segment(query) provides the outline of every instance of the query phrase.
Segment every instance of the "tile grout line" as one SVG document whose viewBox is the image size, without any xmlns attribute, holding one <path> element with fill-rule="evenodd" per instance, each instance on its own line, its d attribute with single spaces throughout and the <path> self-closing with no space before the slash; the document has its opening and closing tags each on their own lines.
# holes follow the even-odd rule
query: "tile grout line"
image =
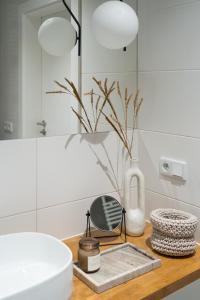
<svg viewBox="0 0 200 300">
<path fill-rule="evenodd" d="M 138 131 L 141 132 L 152 133 L 166 135 L 177 137 L 181 138 L 185 138 L 189 139 L 198 140 L 199 142 L 200 138 L 200 137 L 190 136 L 188 135 L 178 134 L 167 132 L 156 130 L 150 130 L 146 129 L 138 128 Z"/>
<path fill-rule="evenodd" d="M 181 72 L 198 72 L 200 71 L 200 67 L 195 69 L 191 68 L 190 70 L 190 68 L 180 69 L 158 69 L 142 70 L 138 70 L 138 74 L 149 73 L 174 73 L 178 72 L 176 73 Z"/>
<path fill-rule="evenodd" d="M 47 206 L 40 208 L 38 208 L 38 211 L 45 209 L 51 208 L 59 206 L 68 205 L 66 204 L 71 204 L 79 202 L 90 199 L 90 198 L 99 197 L 103 195 L 107 194 L 109 195 L 114 193 L 118 193 L 118 190 L 113 190 L 111 191 L 107 191 L 109 192 L 99 194 L 91 195 L 87 197 L 76 199 L 66 202 L 62 202 L 58 204 L 55 204 Z M 135 189 L 136 185 L 135 185 L 131 187 L 131 189 Z"/>
<path fill-rule="evenodd" d="M 17 213 L 12 214 L 3 216 L 0 217 L 0 221 L 1 220 L 5 219 L 19 216 L 24 215 L 26 215 L 32 213 L 36 213 L 36 212 L 35 208 L 34 210 L 28 210 Z"/>
<path fill-rule="evenodd" d="M 178 202 L 182 203 L 186 205 L 191 206 L 195 208 L 200 209 L 200 207 L 196 205 L 188 203 L 182 200 L 175 198 L 171 196 L 168 196 L 162 193 L 154 191 L 148 188 L 145 189 L 147 190 L 145 191 L 150 192 L 154 194 L 162 196 L 166 198 L 168 198 L 172 200 L 174 200 Z"/>
<path fill-rule="evenodd" d="M 151 15 L 156 13 L 165 10 L 173 9 L 173 8 L 186 6 L 193 5 L 196 3 L 198 3 L 200 0 L 192 0 L 188 2 L 188 0 L 181 0 L 184 1 L 183 3 L 169 4 L 163 7 L 161 7 L 157 10 L 155 10 L 151 11 Z M 140 11 L 141 16 L 140 14 L 140 17 L 144 16 L 143 15 L 143 13 L 142 15 Z"/>
<path fill-rule="evenodd" d="M 109 71 L 105 72 L 82 72 L 82 75 L 88 75 L 86 76 L 90 75 L 95 76 L 99 74 L 102 74 L 100 75 L 104 74 L 107 75 L 105 74 L 114 75 L 118 75 L 131 74 L 133 73 L 134 74 L 139 72 L 136 70 L 132 70 L 134 71 L 130 71 L 114 72 L 107 72 Z"/>
<path fill-rule="evenodd" d="M 91 196 L 78 199 L 72 200 L 68 202 L 64 202 L 53 205 L 47 206 L 40 208 L 37 207 L 37 210 L 31 210 L 21 211 L 21 212 L 8 215 L 7 215 L 0 217 L 0 220 L 12 217 L 23 215 L 30 213 L 39 211 L 50 208 L 66 205 L 75 203 L 84 201 L 85 200 L 95 197 L 98 197 L 104 195 L 102 194 L 98 194 L 94 195 L 91 195 Z M 110 194 L 117 193 L 117 190 L 113 190 L 113 191 L 106 192 L 105 194 Z M 133 189 L 137 186 L 133 185 L 131 189 Z"/>
<path fill-rule="evenodd" d="M 37 212 L 42 210 L 56 207 L 76 203 L 81 202 L 94 197 L 98 197 L 104 195 L 102 194 L 98 194 L 94 195 L 91 195 L 91 196 L 78 199 L 72 200 L 68 202 L 63 202 L 56 204 L 51 205 L 39 208 L 37 206 L 36 209 L 32 210 L 27 210 L 12 214 L 3 216 L 0 217 L 0 220 L 12 217 L 23 215 L 33 212 L 36 213 L 36 226 L 37 224 Z M 108 192 L 105 194 L 111 194 L 117 192 L 116 190 Z M 36 227 L 36 232 L 37 230 L 37 225 Z M 34 193 L 37 194 L 37 193 L 38 192 Z M 36 202 L 37 204 L 37 201 Z"/>
</svg>

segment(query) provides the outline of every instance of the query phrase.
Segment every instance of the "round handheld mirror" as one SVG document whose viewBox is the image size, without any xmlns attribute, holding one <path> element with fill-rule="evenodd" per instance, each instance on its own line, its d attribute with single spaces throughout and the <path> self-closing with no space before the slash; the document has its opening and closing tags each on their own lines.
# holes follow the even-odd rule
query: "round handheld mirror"
<svg viewBox="0 0 200 300">
<path fill-rule="evenodd" d="M 122 220 L 122 208 L 120 204 L 115 198 L 108 196 L 101 196 L 94 200 L 90 208 L 90 215 L 93 225 L 98 229 L 102 231 L 112 231 L 117 228 L 121 224 Z"/>
</svg>

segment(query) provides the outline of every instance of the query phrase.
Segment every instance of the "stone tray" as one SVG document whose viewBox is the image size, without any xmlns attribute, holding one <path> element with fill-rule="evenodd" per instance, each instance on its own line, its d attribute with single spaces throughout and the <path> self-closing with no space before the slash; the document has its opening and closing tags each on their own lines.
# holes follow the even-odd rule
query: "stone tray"
<svg viewBox="0 0 200 300">
<path fill-rule="evenodd" d="M 101 252 L 101 267 L 99 271 L 95 273 L 88 274 L 80 269 L 77 262 L 74 263 L 74 274 L 81 280 L 88 285 L 91 289 L 97 293 L 99 293 L 123 283 L 139 276 L 156 268 L 160 267 L 161 263 L 160 259 L 154 257 L 149 254 L 145 251 L 130 243 L 125 243 L 125 244 L 113 247 L 105 251 Z"/>
</svg>

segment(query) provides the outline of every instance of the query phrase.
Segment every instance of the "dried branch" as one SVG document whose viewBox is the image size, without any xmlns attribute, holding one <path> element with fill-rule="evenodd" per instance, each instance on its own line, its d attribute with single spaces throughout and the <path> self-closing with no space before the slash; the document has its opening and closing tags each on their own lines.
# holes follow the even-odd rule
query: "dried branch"
<svg viewBox="0 0 200 300">
<path fill-rule="evenodd" d="M 93 127 L 92 129 L 91 123 L 86 110 L 84 105 L 78 92 L 74 84 L 72 83 L 74 82 L 70 82 L 67 78 L 65 78 L 66 82 L 71 86 L 73 93 L 75 97 L 78 101 L 80 104 L 81 108 L 82 108 L 86 118 L 91 131 L 92 133 L 93 131 Z"/>
<path fill-rule="evenodd" d="M 46 94 L 69 94 L 69 93 L 62 91 L 48 91 L 50 92 L 46 92 Z"/>
<path fill-rule="evenodd" d="M 107 121 L 113 128 L 116 132 L 123 143 L 124 145 L 124 140 L 120 133 L 118 129 L 115 125 L 110 119 L 103 111 L 102 113 Z"/>
<path fill-rule="evenodd" d="M 121 89 L 120 88 L 120 84 L 118 80 L 117 83 L 117 93 L 120 98 L 123 111 L 123 116 L 125 119 L 125 111 L 124 102 L 122 96 Z"/>
<path fill-rule="evenodd" d="M 92 112 L 93 118 L 94 123 L 96 123 L 96 117 L 94 109 L 94 95 L 93 88 L 90 93 L 90 100 Z"/>
<path fill-rule="evenodd" d="M 72 110 L 79 120 L 80 123 L 84 128 L 87 133 L 89 132 L 87 128 L 81 115 L 79 115 L 79 113 L 75 111 L 73 107 L 71 107 Z"/>
<path fill-rule="evenodd" d="M 121 91 L 120 88 L 119 81 L 117 81 L 117 92 L 120 98 L 122 99 Z"/>
<path fill-rule="evenodd" d="M 133 103 L 134 110 L 134 114 L 136 111 L 138 101 L 139 91 L 140 90 L 137 90 Z"/>
<path fill-rule="evenodd" d="M 128 95 L 128 91 L 126 87 L 125 89 L 125 103 L 127 103 Z"/>
<path fill-rule="evenodd" d="M 132 94 L 128 97 L 127 102 L 127 104 L 128 106 L 133 97 L 133 94 Z"/>
<path fill-rule="evenodd" d="M 54 81 L 58 86 L 62 88 L 68 92 L 70 92 L 70 90 L 65 86 L 57 81 Z"/>
<path fill-rule="evenodd" d="M 119 138 L 123 144 L 124 147 L 127 151 L 130 158 L 132 159 L 132 155 L 134 135 L 134 131 L 137 126 L 137 119 L 141 106 L 143 102 L 143 98 L 139 99 L 139 91 L 136 92 L 135 97 L 133 97 L 133 93 L 129 95 L 127 87 L 122 94 L 119 81 L 116 82 L 114 81 L 109 85 L 107 77 L 102 81 L 98 80 L 93 76 L 93 80 L 97 86 L 100 92 L 94 92 L 94 88 L 90 92 L 83 95 L 90 97 L 90 103 L 92 111 L 92 116 L 94 123 L 94 130 L 91 124 L 92 124 L 85 106 L 73 82 L 69 81 L 66 77 L 65 79 L 67 86 L 63 85 L 57 81 L 54 82 L 62 89 L 57 91 L 47 92 L 47 94 L 68 94 L 73 96 L 78 102 L 83 112 L 83 115 L 79 113 L 73 108 L 71 109 L 78 119 L 81 125 L 87 133 L 92 132 L 96 132 L 98 127 L 99 121 L 102 114 L 108 123 L 116 133 Z M 115 90 L 120 99 L 122 105 L 124 118 L 121 120 L 119 119 L 117 111 L 111 100 L 111 95 Z M 128 136 L 128 119 L 130 108 L 132 111 L 132 134 L 130 139 Z M 110 110 L 110 115 L 108 116 L 104 111 L 106 104 Z"/>
<path fill-rule="evenodd" d="M 117 93 L 120 98 L 122 102 L 122 106 L 124 107 L 124 126 L 122 121 L 120 121 L 118 117 L 114 107 L 109 97 L 107 101 L 111 109 L 112 113 L 110 117 L 104 113 L 103 114 L 106 120 L 115 131 L 119 137 L 128 153 L 128 154 L 131 160 L 132 158 L 133 143 L 134 135 L 134 131 L 136 127 L 136 120 L 141 106 L 143 101 L 143 99 L 139 99 L 139 91 L 137 91 L 137 92 L 134 99 L 133 98 L 133 94 L 129 95 L 128 94 L 128 90 L 129 89 L 125 88 L 124 97 L 123 99 L 122 96 L 119 84 L 117 81 Z M 132 134 L 131 139 L 129 139 L 128 134 L 128 112 L 131 107 L 133 108 L 133 115 L 132 130 Z M 130 106 L 130 105 L 133 101 L 133 105 Z"/>
<path fill-rule="evenodd" d="M 108 90 L 107 82 L 107 78 L 105 79 L 104 84 L 104 89 L 102 86 L 101 81 L 98 81 L 94 76 L 93 79 L 98 86 L 101 91 L 103 94 L 104 100 L 102 104 L 100 109 L 99 110 L 99 114 L 98 114 L 95 126 L 95 132 L 97 129 L 97 127 L 103 110 L 106 104 L 109 100 L 109 98 L 110 94 L 114 91 L 115 81 L 111 84 L 110 88 Z"/>
<path fill-rule="evenodd" d="M 132 155 L 128 146 L 126 142 L 118 129 L 112 121 L 107 115 L 102 112 L 102 113 L 107 121 L 115 131 L 119 137 L 122 142 L 124 146 L 127 150 L 130 157 L 132 160 Z"/>
<path fill-rule="evenodd" d="M 133 148 L 134 134 L 135 129 L 137 125 L 137 119 L 138 113 L 140 109 L 141 105 L 143 101 L 143 99 L 141 98 L 138 106 L 139 89 L 138 91 L 137 89 L 133 103 L 133 114 L 132 129 L 132 133 L 131 137 L 130 146 L 131 150 Z"/>
<path fill-rule="evenodd" d="M 104 87 L 106 86 L 105 91 L 103 88 L 100 81 L 98 81 L 94 76 L 93 79 L 96 83 L 99 88 L 103 94 L 105 101 L 106 103 L 107 101 L 110 106 L 112 111 L 116 118 L 117 118 L 117 115 L 115 110 L 112 104 L 112 103 L 109 98 L 110 94 L 115 90 L 114 85 L 115 87 L 115 80 L 112 84 L 109 90 L 107 88 L 107 82 L 106 80 L 108 79 L 105 80 Z M 99 110 L 102 111 L 102 108 Z"/>
<path fill-rule="evenodd" d="M 101 101 L 101 96 L 98 96 L 95 109 L 96 109 L 96 116 L 97 114 L 99 105 L 100 99 Z"/>
<path fill-rule="evenodd" d="M 143 102 L 143 98 L 142 97 L 136 109 L 136 118 L 138 114 L 138 113 Z"/>
</svg>

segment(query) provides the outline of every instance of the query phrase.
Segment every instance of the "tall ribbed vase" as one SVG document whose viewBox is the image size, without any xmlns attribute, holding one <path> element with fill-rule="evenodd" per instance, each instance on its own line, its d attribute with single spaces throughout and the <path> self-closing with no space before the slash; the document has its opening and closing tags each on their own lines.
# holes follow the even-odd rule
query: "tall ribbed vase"
<svg viewBox="0 0 200 300">
<path fill-rule="evenodd" d="M 125 197 L 126 219 L 126 226 L 128 235 L 133 236 L 139 236 L 143 234 L 144 233 L 145 225 L 145 182 L 143 173 L 141 171 L 138 166 L 138 162 L 136 160 L 132 160 L 131 163 L 131 167 L 126 171 L 125 178 Z M 131 185 L 133 178 L 137 178 L 137 199 L 132 198 L 131 195 Z M 130 207 L 135 207 L 137 208 L 132 208 Z"/>
</svg>

